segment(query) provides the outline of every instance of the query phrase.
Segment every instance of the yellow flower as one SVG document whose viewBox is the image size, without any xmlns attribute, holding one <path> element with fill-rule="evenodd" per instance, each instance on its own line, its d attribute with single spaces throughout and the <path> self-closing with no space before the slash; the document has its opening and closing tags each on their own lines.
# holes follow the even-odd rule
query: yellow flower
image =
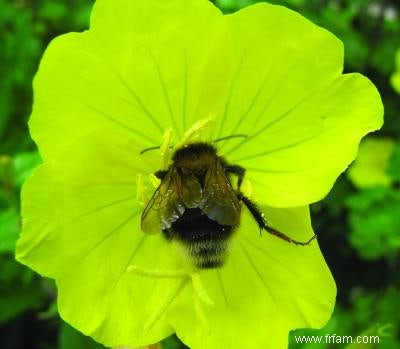
<svg viewBox="0 0 400 349">
<path fill-rule="evenodd" d="M 30 128 L 44 161 L 25 185 L 22 196 L 23 232 L 18 244 L 17 258 L 43 275 L 56 279 L 59 292 L 58 303 L 61 316 L 73 326 L 108 346 L 126 345 L 139 346 L 156 342 L 175 332 L 190 348 L 286 348 L 288 331 L 301 327 L 321 327 L 328 320 L 335 302 L 335 285 L 316 242 L 304 247 L 292 245 L 267 233 L 260 236 L 257 224 L 243 207 L 241 223 L 230 244 L 230 253 L 223 267 L 209 270 L 191 270 L 175 249 L 161 234 L 147 235 L 140 230 L 140 218 L 145 202 L 154 190 L 149 176 L 166 164 L 158 151 L 139 154 L 144 148 L 163 145 L 162 137 L 172 128 L 171 142 L 176 145 L 197 139 L 209 142 L 217 138 L 238 134 L 248 136 L 217 143 L 219 153 L 229 162 L 246 168 L 246 193 L 259 203 L 270 225 L 297 240 L 307 240 L 313 235 L 307 205 L 324 197 L 337 177 L 355 156 L 360 138 L 369 131 L 379 128 L 382 122 L 382 106 L 376 89 L 366 78 L 357 74 L 342 75 L 343 47 L 337 38 L 286 8 L 261 3 L 225 17 L 206 0 L 99 0 L 94 7 L 89 31 L 64 35 L 54 40 L 46 51 L 34 84 L 35 98 Z M 212 120 L 199 131 L 201 120 Z"/>
</svg>

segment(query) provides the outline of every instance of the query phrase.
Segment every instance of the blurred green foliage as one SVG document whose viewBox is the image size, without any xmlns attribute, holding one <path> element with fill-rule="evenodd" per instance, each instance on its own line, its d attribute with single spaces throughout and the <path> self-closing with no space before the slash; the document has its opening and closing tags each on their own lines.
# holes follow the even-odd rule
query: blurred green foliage
<svg viewBox="0 0 400 349">
<path fill-rule="evenodd" d="M 395 260 L 400 247 L 400 191 L 388 190 L 384 186 L 371 189 L 366 189 L 358 193 L 349 196 L 346 203 L 349 209 L 349 221 L 351 229 L 351 233 L 349 241 L 363 259 L 371 259 L 386 258 L 390 260 Z"/>
<path fill-rule="evenodd" d="M 326 199 L 312 206 L 314 227 L 318 234 L 321 247 L 338 285 L 338 301 L 335 313 L 328 325 L 322 330 L 297 330 L 294 334 L 333 334 L 342 335 L 377 334 L 381 336 L 381 344 L 362 348 L 400 349 L 399 330 L 400 322 L 400 94 L 400 4 L 398 0 L 275 0 L 270 2 L 290 7 L 337 35 L 345 43 L 345 72 L 358 71 L 369 77 L 377 86 L 381 93 L 385 108 L 385 127 L 374 136 L 392 139 L 394 146 L 384 170 L 390 180 L 388 185 L 357 186 L 346 176 L 342 176 Z M 93 0 L 0 0 L 0 347 L 6 349 L 69 349 L 98 348 L 102 347 L 61 321 L 57 313 L 55 288 L 52 282 L 42 278 L 14 261 L 14 250 L 21 224 L 19 213 L 19 194 L 23 182 L 41 160 L 28 133 L 27 123 L 32 103 L 32 80 L 45 47 L 52 38 L 65 32 L 85 30 Z M 257 0 L 214 0 L 225 13 L 232 12 Z M 291 334 L 291 348 L 337 348 L 328 344 L 296 344 Z M 164 349 L 178 349 L 184 347 L 175 336 L 164 341 Z M 357 349 L 354 345 L 347 349 Z"/>
</svg>

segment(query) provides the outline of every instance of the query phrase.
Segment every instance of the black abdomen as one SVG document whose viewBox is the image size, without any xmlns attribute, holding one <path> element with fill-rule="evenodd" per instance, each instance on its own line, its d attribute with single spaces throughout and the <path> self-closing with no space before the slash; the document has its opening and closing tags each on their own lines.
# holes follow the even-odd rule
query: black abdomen
<svg viewBox="0 0 400 349">
<path fill-rule="evenodd" d="M 197 207 L 192 209 L 186 209 L 182 217 L 175 221 L 170 228 L 163 231 L 164 236 L 169 240 L 177 240 L 183 244 L 187 249 L 196 266 L 201 269 L 214 268 L 222 266 L 224 262 L 229 238 L 234 230 L 234 226 L 222 225 L 215 221 L 210 219 Z"/>
</svg>

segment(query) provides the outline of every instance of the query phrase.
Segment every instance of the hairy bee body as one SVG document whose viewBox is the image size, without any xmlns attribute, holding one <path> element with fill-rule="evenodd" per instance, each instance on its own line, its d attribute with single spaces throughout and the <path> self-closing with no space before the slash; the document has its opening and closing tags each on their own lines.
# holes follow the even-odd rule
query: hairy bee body
<svg viewBox="0 0 400 349">
<path fill-rule="evenodd" d="M 159 187 L 143 213 L 142 220 L 142 229 L 146 232 L 146 220 L 151 220 L 151 215 L 157 215 L 157 219 L 162 225 L 158 227 L 169 242 L 173 240 L 182 243 L 197 268 L 215 268 L 224 264 L 229 239 L 239 223 L 241 205 L 225 171 L 226 164 L 225 160 L 217 155 L 217 151 L 211 144 L 198 142 L 188 145 L 177 150 L 172 157 L 172 163 L 167 171 L 157 171 L 155 175 L 161 179 L 161 183 Z"/>
<path fill-rule="evenodd" d="M 196 268 L 204 269 L 221 267 L 225 262 L 230 239 L 240 222 L 241 206 L 245 205 L 259 226 L 260 231 L 264 230 L 282 239 L 297 245 L 308 245 L 315 237 L 306 242 L 293 240 L 279 231 L 267 225 L 263 215 L 258 207 L 248 198 L 241 193 L 240 188 L 244 176 L 245 170 L 242 166 L 228 164 L 223 157 L 218 156 L 216 148 L 209 143 L 197 142 L 185 146 L 175 151 L 172 158 L 172 162 L 168 169 L 158 171 L 154 174 L 162 181 L 148 203 L 142 214 L 141 226 L 143 231 L 150 234 L 161 232 L 168 241 L 176 241 L 183 245 Z M 233 187 L 229 177 L 230 173 L 236 175 L 238 179 L 237 184 Z"/>
<path fill-rule="evenodd" d="M 224 262 L 229 239 L 233 232 L 235 226 L 226 225 L 222 225 L 206 216 L 198 207 L 194 209 L 187 209 L 184 214 L 167 229 L 162 230 L 164 235 L 168 240 L 176 240 L 183 244 L 197 267 L 202 269 L 222 266 Z"/>
</svg>

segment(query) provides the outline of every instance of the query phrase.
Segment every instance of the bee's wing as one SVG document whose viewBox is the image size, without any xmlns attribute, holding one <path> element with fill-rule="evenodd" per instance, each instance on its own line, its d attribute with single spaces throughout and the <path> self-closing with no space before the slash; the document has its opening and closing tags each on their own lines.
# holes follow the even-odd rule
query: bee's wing
<svg viewBox="0 0 400 349">
<path fill-rule="evenodd" d="M 177 168 L 172 167 L 163 179 L 145 208 L 142 214 L 141 221 L 141 227 L 144 232 L 150 234 L 160 233 L 164 229 L 170 228 L 172 223 L 182 216 L 186 208 L 197 207 L 201 199 L 201 187 L 198 181 L 193 175 L 183 176 L 179 173 Z"/>
<path fill-rule="evenodd" d="M 220 160 L 216 157 L 212 164 L 206 173 L 202 200 L 199 207 L 209 218 L 216 221 L 222 225 L 229 225 L 231 226 L 239 224 L 240 214 L 240 204 L 236 194 L 232 187 L 230 182 L 225 173 Z"/>
<path fill-rule="evenodd" d="M 179 174 L 181 184 L 179 188 L 180 189 L 179 196 L 182 201 L 187 208 L 194 208 L 198 207 L 202 199 L 202 189 L 200 184 L 196 177 L 190 173 L 181 174 L 183 173 Z"/>
</svg>

